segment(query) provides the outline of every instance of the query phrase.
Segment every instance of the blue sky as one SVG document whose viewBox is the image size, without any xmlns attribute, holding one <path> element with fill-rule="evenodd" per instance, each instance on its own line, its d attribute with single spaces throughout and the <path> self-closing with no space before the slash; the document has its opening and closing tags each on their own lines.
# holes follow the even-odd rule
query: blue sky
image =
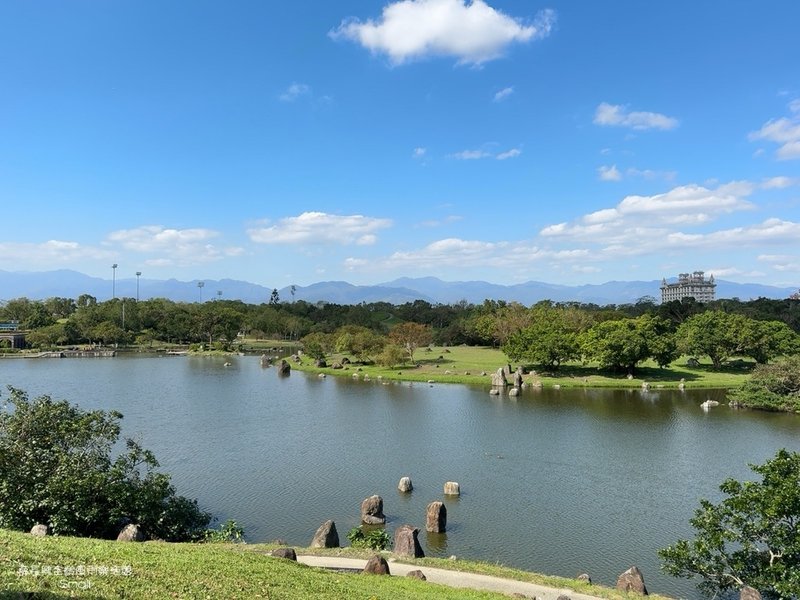
<svg viewBox="0 0 800 600">
<path fill-rule="evenodd" d="M 109 0 L 7 0 L 0 5 L 0 189 L 3 225 L 0 235 L 0 270 L 39 271 L 66 268 L 109 278 L 116 262 L 118 277 L 197 279 L 236 278 L 276 287 L 333 279 L 368 285 L 404 276 L 514 283 L 531 280 L 570 284 L 665 277 L 701 269 L 723 279 L 800 287 L 800 3 L 790 0 L 757 3 L 732 0 L 710 2 L 435 0 L 309 2 Z"/>
</svg>

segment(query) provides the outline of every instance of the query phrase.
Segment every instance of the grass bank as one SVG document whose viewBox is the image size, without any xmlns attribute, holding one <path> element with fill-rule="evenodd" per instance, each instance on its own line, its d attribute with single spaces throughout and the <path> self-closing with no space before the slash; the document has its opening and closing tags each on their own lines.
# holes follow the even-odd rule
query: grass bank
<svg viewBox="0 0 800 600">
<path fill-rule="evenodd" d="M 533 372 L 524 376 L 525 383 L 539 382 L 544 387 L 560 386 L 565 388 L 596 387 L 615 388 L 640 388 L 645 381 L 653 387 L 678 388 L 682 378 L 686 388 L 736 388 L 748 378 L 755 363 L 749 360 L 735 360 L 718 371 L 714 371 L 710 362 L 702 362 L 696 367 L 687 367 L 687 357 L 681 357 L 663 370 L 650 360 L 642 364 L 632 379 L 628 379 L 626 375 L 599 371 L 595 364 L 567 363 L 554 372 Z M 317 368 L 309 357 L 304 357 L 300 363 L 291 365 L 303 371 L 322 373 L 329 375 L 377 379 L 392 381 L 404 381 L 471 384 L 490 386 L 491 374 L 499 368 L 509 363 L 507 356 L 498 349 L 483 347 L 455 346 L 446 348 L 438 347 L 418 350 L 415 354 L 416 365 L 409 364 L 391 368 L 374 365 L 348 364 L 345 369 Z M 329 365 L 341 360 L 341 354 L 326 357 Z"/>
<path fill-rule="evenodd" d="M 64 598 L 68 597 L 93 598 L 122 597 L 133 600 L 159 598 L 262 598 L 294 600 L 317 599 L 362 599 L 456 600 L 460 599 L 495 600 L 508 597 L 501 594 L 452 588 L 402 577 L 378 577 L 341 573 L 313 568 L 266 555 L 275 546 L 256 544 L 175 544 L 156 542 L 128 543 L 82 538 L 56 537 L 36 538 L 24 533 L 0 530 L 0 590 L 15 597 Z M 485 574 L 559 588 L 567 588 L 582 593 L 617 600 L 632 597 L 612 589 L 583 583 L 576 580 L 544 576 L 490 564 L 459 560 L 422 559 L 408 562 L 418 565 Z M 365 553 L 346 549 L 314 551 L 362 558 Z"/>
</svg>

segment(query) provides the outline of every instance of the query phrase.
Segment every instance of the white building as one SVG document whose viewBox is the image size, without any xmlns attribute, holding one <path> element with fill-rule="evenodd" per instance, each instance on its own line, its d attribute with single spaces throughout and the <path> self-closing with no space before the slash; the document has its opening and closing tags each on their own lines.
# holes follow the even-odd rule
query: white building
<svg viewBox="0 0 800 600">
<path fill-rule="evenodd" d="M 706 281 L 703 271 L 696 271 L 691 274 L 687 273 L 679 274 L 678 283 L 667 283 L 666 278 L 662 279 L 661 292 L 661 302 L 664 303 L 688 297 L 693 297 L 696 301 L 704 303 L 710 302 L 715 299 L 715 290 L 716 284 L 712 275 Z"/>
</svg>

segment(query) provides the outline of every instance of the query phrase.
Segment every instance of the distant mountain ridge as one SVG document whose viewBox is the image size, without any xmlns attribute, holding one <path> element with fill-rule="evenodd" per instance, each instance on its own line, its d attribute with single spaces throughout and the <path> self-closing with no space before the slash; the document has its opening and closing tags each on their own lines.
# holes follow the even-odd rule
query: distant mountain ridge
<svg viewBox="0 0 800 600">
<path fill-rule="evenodd" d="M 322 302 L 349 304 L 384 302 L 399 304 L 421 300 L 433 303 L 452 304 L 463 300 L 476 305 L 487 299 L 519 302 L 527 306 L 546 299 L 560 302 L 573 301 L 603 305 L 629 303 L 645 296 L 660 299 L 660 280 L 644 281 L 612 281 L 601 284 L 570 286 L 533 281 L 509 285 L 496 284 L 482 281 L 463 281 L 447 282 L 434 277 L 412 278 L 403 277 L 386 283 L 359 286 L 341 281 L 318 282 L 307 286 L 287 286 L 278 290 L 281 301 L 303 300 L 311 303 Z M 10 272 L 0 270 L 0 301 L 15 298 L 45 299 L 54 296 L 76 298 L 82 294 L 89 294 L 102 301 L 112 297 L 112 292 L 118 297 L 136 298 L 138 282 L 133 277 L 113 280 L 93 277 L 72 270 L 60 270 L 44 272 Z M 175 301 L 194 302 L 222 299 L 233 299 L 255 304 L 268 302 L 273 288 L 234 279 L 204 280 L 201 288 L 197 279 L 191 281 L 139 279 L 139 298 L 144 299 L 162 297 Z M 783 299 L 797 292 L 797 288 L 770 286 L 752 283 L 742 284 L 717 279 L 717 297 L 747 300 L 760 297 Z"/>
</svg>

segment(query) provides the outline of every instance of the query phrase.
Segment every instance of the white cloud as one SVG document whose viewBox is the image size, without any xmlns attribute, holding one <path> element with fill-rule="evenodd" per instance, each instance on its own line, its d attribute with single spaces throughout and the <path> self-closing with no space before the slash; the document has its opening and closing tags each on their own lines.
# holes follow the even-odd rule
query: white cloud
<svg viewBox="0 0 800 600">
<path fill-rule="evenodd" d="M 174 265 L 185 266 L 210 262 L 224 258 L 243 254 L 244 250 L 239 247 L 231 247 L 219 248 L 209 242 L 219 236 L 219 232 L 204 228 L 180 229 L 165 228 L 159 225 L 150 225 L 130 229 L 111 232 L 104 243 L 108 245 L 118 245 L 126 250 L 146 254 L 160 254 L 145 261 L 149 266 L 170 266 Z"/>
<path fill-rule="evenodd" d="M 272 244 L 320 244 L 331 243 L 345 245 L 371 245 L 377 241 L 376 231 L 392 226 L 391 220 L 357 215 L 342 216 L 319 212 L 304 212 L 298 216 L 283 218 L 276 225 L 249 228 L 247 232 L 251 240 L 257 243 Z"/>
<path fill-rule="evenodd" d="M 329 33 L 332 38 L 355 41 L 374 53 L 385 53 L 396 66 L 411 60 L 435 56 L 453 56 L 461 64 L 479 65 L 502 56 L 507 47 L 513 43 L 523 43 L 549 36 L 556 19 L 555 12 L 549 9 L 541 11 L 532 22 L 528 23 L 493 8 L 481 0 L 400 0 L 384 6 L 381 19 L 362 22 L 356 18 L 345 19 L 340 26 Z"/>
<path fill-rule="evenodd" d="M 294 82 L 284 92 L 279 95 L 279 99 L 285 102 L 292 102 L 298 99 L 299 97 L 307 95 L 311 93 L 311 87 L 306 84 Z"/>
<path fill-rule="evenodd" d="M 639 177 L 648 180 L 662 179 L 666 181 L 674 181 L 677 176 L 677 172 L 673 171 L 662 171 L 647 169 L 642 170 L 635 168 L 628 168 L 625 172 L 628 177 Z"/>
<path fill-rule="evenodd" d="M 497 154 L 495 158 L 498 160 L 506 160 L 506 159 L 518 157 L 522 152 L 519 148 L 513 148 L 507 151 Z"/>
<path fill-rule="evenodd" d="M 115 259 L 117 255 L 113 252 L 102 248 L 82 245 L 77 242 L 57 240 L 49 240 L 41 243 L 21 242 L 0 242 L 0 264 L 6 264 L 12 268 L 18 268 L 22 264 L 29 264 L 40 266 L 66 265 L 80 261 L 91 260 L 110 260 Z"/>
<path fill-rule="evenodd" d="M 494 102 L 500 102 L 506 99 L 515 92 L 513 87 L 507 87 L 495 93 L 494 98 Z"/>
<path fill-rule="evenodd" d="M 609 166 L 604 165 L 598 168 L 597 170 L 600 181 L 619 181 L 622 179 L 622 175 L 615 165 Z"/>
<path fill-rule="evenodd" d="M 657 129 L 664 130 L 668 130 L 677 127 L 678 123 L 677 119 L 659 113 L 649 112 L 629 112 L 626 106 L 620 105 L 614 105 L 604 102 L 597 107 L 593 122 L 598 125 L 605 126 L 618 126 L 627 127 L 637 130 Z"/>
<path fill-rule="evenodd" d="M 450 157 L 460 160 L 476 160 L 489 157 L 492 155 L 486 151 L 480 150 L 464 150 L 450 155 Z"/>
<path fill-rule="evenodd" d="M 423 147 L 419 147 L 415 148 L 412 154 L 413 158 L 417 158 L 418 159 L 423 157 L 426 155 L 427 149 Z"/>
<path fill-rule="evenodd" d="M 800 179 L 783 176 L 778 176 L 762 180 L 760 187 L 763 189 L 782 189 L 800 184 Z"/>
<path fill-rule="evenodd" d="M 749 141 L 764 140 L 774 142 L 780 146 L 776 152 L 776 157 L 780 160 L 800 159 L 800 99 L 790 102 L 789 108 L 793 115 L 789 117 L 784 117 L 768 121 L 757 131 L 751 132 L 748 137 Z"/>
</svg>

